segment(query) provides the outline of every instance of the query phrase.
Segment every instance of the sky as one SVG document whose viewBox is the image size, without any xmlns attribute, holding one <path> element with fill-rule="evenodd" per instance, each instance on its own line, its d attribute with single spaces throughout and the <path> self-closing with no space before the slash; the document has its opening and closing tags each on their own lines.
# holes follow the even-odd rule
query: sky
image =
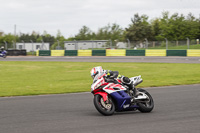
<svg viewBox="0 0 200 133">
<path fill-rule="evenodd" d="M 186 15 L 191 12 L 195 17 L 199 18 L 200 10 L 200 0 L 0 0 L 0 30 L 7 34 L 10 33 L 14 34 L 14 25 L 16 25 L 16 33 L 27 33 L 31 34 L 33 30 L 41 35 L 45 31 L 50 34 L 56 36 L 59 29 L 63 36 L 67 38 L 76 35 L 83 26 L 89 27 L 93 32 L 97 32 L 99 28 L 101 28 L 109 24 L 115 23 L 119 24 L 123 28 L 128 27 L 129 24 L 131 24 L 131 18 L 133 18 L 134 14 L 139 13 L 139 15 L 145 14 L 149 16 L 149 20 L 157 17 L 161 17 L 163 11 L 169 11 L 170 15 L 177 12 L 177 13 Z"/>
</svg>

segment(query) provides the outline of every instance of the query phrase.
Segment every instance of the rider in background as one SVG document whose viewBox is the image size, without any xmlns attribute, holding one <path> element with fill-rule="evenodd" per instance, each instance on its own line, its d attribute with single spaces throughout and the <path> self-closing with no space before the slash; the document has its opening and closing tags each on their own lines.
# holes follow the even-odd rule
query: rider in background
<svg viewBox="0 0 200 133">
<path fill-rule="evenodd" d="M 123 84 L 129 87 L 130 90 L 134 88 L 133 86 L 133 82 L 127 77 L 121 75 L 120 76 L 118 71 L 104 70 L 103 70 L 101 66 L 98 66 L 93 68 L 92 69 L 90 73 L 91 73 L 91 76 L 93 79 L 97 76 L 98 77 L 103 74 L 105 73 L 107 75 L 104 77 L 106 82 L 111 82 L 117 84 L 121 84 L 116 80 L 119 79 L 120 79 Z"/>
<path fill-rule="evenodd" d="M 4 51 L 4 47 L 3 45 L 0 49 L 0 53 L 2 53 Z"/>
</svg>

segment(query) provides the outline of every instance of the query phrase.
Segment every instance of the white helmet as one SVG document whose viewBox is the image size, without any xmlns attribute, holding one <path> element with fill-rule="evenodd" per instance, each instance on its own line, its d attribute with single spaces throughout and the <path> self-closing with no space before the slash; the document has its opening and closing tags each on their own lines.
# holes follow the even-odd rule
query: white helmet
<svg viewBox="0 0 200 133">
<path fill-rule="evenodd" d="M 103 72 L 103 70 L 101 66 L 97 66 L 97 67 L 92 68 L 91 72 L 90 70 L 91 76 L 93 79 L 97 76 L 99 77 Z"/>
</svg>

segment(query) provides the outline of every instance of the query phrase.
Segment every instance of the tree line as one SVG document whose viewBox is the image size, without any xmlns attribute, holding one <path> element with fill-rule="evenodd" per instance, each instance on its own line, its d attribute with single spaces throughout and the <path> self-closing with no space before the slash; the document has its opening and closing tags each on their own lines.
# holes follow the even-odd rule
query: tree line
<svg viewBox="0 0 200 133">
<path fill-rule="evenodd" d="M 150 41 L 161 41 L 165 39 L 177 41 L 180 40 L 186 40 L 186 38 L 193 39 L 200 39 L 200 18 L 196 18 L 192 13 L 188 13 L 185 17 L 183 14 L 175 13 L 171 15 L 168 11 L 163 12 L 160 18 L 156 18 L 149 20 L 149 16 L 145 15 L 146 14 L 140 15 L 137 13 L 132 17 L 129 25 L 125 28 L 123 28 L 119 25 L 115 23 L 111 24 L 107 24 L 105 27 L 99 28 L 96 32 L 92 31 L 89 27 L 85 26 L 82 27 L 77 34 L 71 37 L 67 38 L 64 37 L 59 30 L 56 36 L 53 36 L 45 31 L 42 35 L 34 31 L 30 34 L 21 33 L 20 35 L 15 36 L 12 34 L 4 34 L 0 31 L 0 45 L 3 45 L 5 41 L 9 44 L 12 45 L 13 42 L 30 42 L 31 39 L 34 42 L 49 42 L 52 49 L 53 49 L 60 43 L 61 46 L 64 47 L 64 41 L 92 40 L 96 40 L 125 41 L 129 40 L 130 41 L 144 41 L 146 38 Z"/>
</svg>

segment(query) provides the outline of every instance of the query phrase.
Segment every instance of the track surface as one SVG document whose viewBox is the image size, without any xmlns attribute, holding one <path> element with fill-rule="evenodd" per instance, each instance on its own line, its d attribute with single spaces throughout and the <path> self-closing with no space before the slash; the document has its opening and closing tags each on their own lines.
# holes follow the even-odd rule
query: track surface
<svg viewBox="0 0 200 133">
<path fill-rule="evenodd" d="M 200 57 L 155 57 L 137 56 L 126 56 L 118 57 L 98 56 L 82 57 L 76 56 L 72 57 L 66 56 L 62 57 L 42 56 L 37 57 L 33 56 L 18 56 L 12 57 L 14 56 L 7 56 L 9 57 L 5 58 L 6 59 L 0 58 L 0 61 L 58 61 L 75 62 L 152 62 L 169 63 L 200 63 Z"/>
<path fill-rule="evenodd" d="M 200 133 L 200 85 L 187 85 L 185 86 L 159 87 L 157 88 L 145 88 L 150 92 L 154 99 L 155 105 L 153 112 L 144 114 L 137 111 L 133 112 L 126 112 L 116 113 L 112 116 L 103 116 L 98 113 L 93 104 L 93 98 L 92 94 L 88 93 L 66 94 L 57 95 L 37 96 L 18 97 L 4 98 L 0 98 L 0 132 L 3 133 L 116 133 L 166 133 Z"/>
</svg>

